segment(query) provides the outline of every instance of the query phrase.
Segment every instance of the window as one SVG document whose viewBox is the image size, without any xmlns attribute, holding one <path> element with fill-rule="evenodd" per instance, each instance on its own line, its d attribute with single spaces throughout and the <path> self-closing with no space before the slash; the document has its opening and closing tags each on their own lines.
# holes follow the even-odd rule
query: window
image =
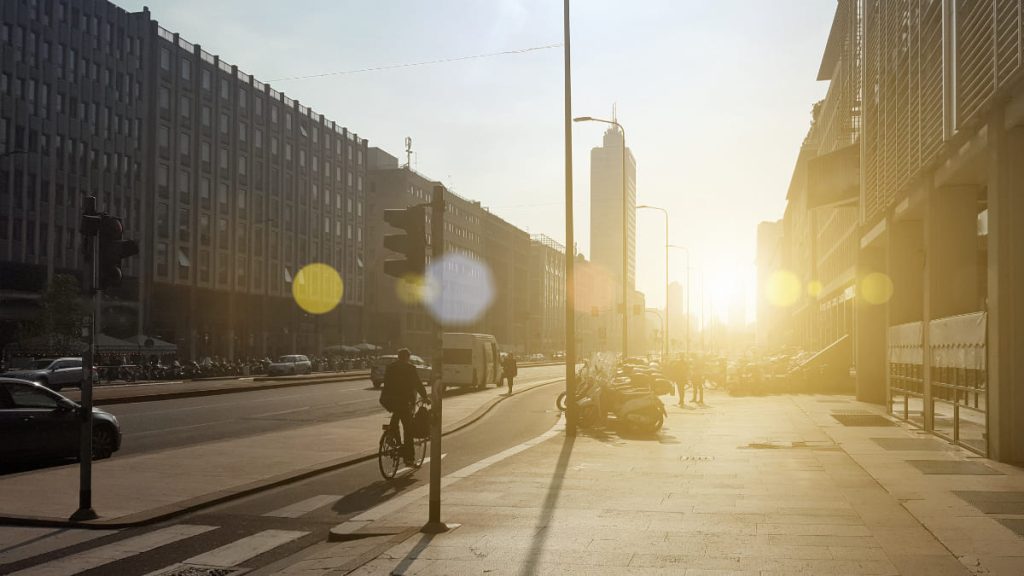
<svg viewBox="0 0 1024 576">
<path fill-rule="evenodd" d="M 169 272 L 168 244 L 165 242 L 158 242 L 156 246 L 156 274 L 160 277 L 167 277 Z"/>
<path fill-rule="evenodd" d="M 203 127 L 207 129 L 211 127 L 211 108 L 204 104 L 201 108 L 201 123 Z"/>
<path fill-rule="evenodd" d="M 169 182 L 168 184 L 169 176 L 168 166 L 164 164 L 159 164 L 157 170 L 156 178 L 157 184 L 157 189 L 158 195 L 162 198 L 167 198 L 169 193 Z"/>
<path fill-rule="evenodd" d="M 178 218 L 178 240 L 183 243 L 190 243 L 190 211 L 186 208 L 180 208 Z"/>
<path fill-rule="evenodd" d="M 191 203 L 191 199 L 190 174 L 184 170 L 179 170 L 177 185 L 179 198 L 181 202 L 186 204 Z"/>
<path fill-rule="evenodd" d="M 218 155 L 218 163 L 220 171 L 226 175 L 228 168 L 228 150 L 225 148 L 220 148 Z"/>
<path fill-rule="evenodd" d="M 6 383 L 6 388 L 9 393 L 15 408 L 32 408 L 53 409 L 57 409 L 57 399 L 53 396 L 34 387 L 15 383 Z"/>
<path fill-rule="evenodd" d="M 180 73 L 182 80 L 187 82 L 191 80 L 191 61 L 187 58 L 182 58 L 180 62 Z"/>
<path fill-rule="evenodd" d="M 178 137 L 180 160 L 187 165 L 190 161 L 190 138 L 188 134 L 189 133 L 181 132 Z"/>
<path fill-rule="evenodd" d="M 201 85 L 202 89 L 206 91 L 210 91 L 211 87 L 211 74 L 209 70 L 204 67 L 201 69 L 201 73 L 200 77 L 201 79 Z"/>
<path fill-rule="evenodd" d="M 257 126 L 254 130 L 254 144 L 257 150 L 262 150 L 263 134 L 262 129 Z"/>
<path fill-rule="evenodd" d="M 220 82 L 220 95 L 222 99 L 228 100 L 230 97 L 230 89 L 229 84 L 227 79 L 222 78 Z"/>
<path fill-rule="evenodd" d="M 243 88 L 238 88 L 238 106 L 241 110 L 245 110 L 247 107 L 247 91 Z"/>
<path fill-rule="evenodd" d="M 209 143 L 205 141 L 201 141 L 200 146 L 201 161 L 204 165 L 204 169 L 209 170 L 209 164 L 211 161 L 211 147 Z"/>
<path fill-rule="evenodd" d="M 183 96 L 180 98 L 179 109 L 179 113 L 181 117 L 184 121 L 189 121 L 191 114 L 191 99 L 187 96 Z"/>
<path fill-rule="evenodd" d="M 244 179 L 247 175 L 247 159 L 243 156 L 239 156 L 237 159 L 237 169 L 239 176 Z"/>
<path fill-rule="evenodd" d="M 170 94 L 168 88 L 164 86 L 160 86 L 158 96 L 159 107 L 161 111 L 169 111 L 169 100 Z"/>
<path fill-rule="evenodd" d="M 219 128 L 220 132 L 223 136 L 227 137 L 229 133 L 229 116 L 225 113 L 221 113 L 219 117 Z"/>
<path fill-rule="evenodd" d="M 240 121 L 238 127 L 238 138 L 239 142 L 244 143 L 247 141 L 247 125 L 243 122 Z"/>
<path fill-rule="evenodd" d="M 168 127 L 164 126 L 160 126 L 158 130 L 158 146 L 162 155 L 166 157 L 168 153 L 169 149 L 169 131 Z"/>
<path fill-rule="evenodd" d="M 200 214 L 199 221 L 199 242 L 201 246 L 210 246 L 210 219 L 208 214 Z"/>
<path fill-rule="evenodd" d="M 222 249 L 227 249 L 229 243 L 228 226 L 228 222 L 227 218 L 221 217 L 218 221 L 217 239 L 218 247 Z"/>
<path fill-rule="evenodd" d="M 263 100 L 261 96 L 257 95 L 254 98 L 254 107 L 256 116 L 262 117 L 263 113 Z"/>
<path fill-rule="evenodd" d="M 201 177 L 199 184 L 199 203 L 201 208 L 204 209 L 209 210 L 211 205 L 211 184 L 210 179 L 206 177 Z"/>
<path fill-rule="evenodd" d="M 157 206 L 156 223 L 157 233 L 160 238 L 167 238 L 169 233 L 169 208 L 167 203 L 159 203 Z"/>
<path fill-rule="evenodd" d="M 228 188 L 226 183 L 218 183 L 217 197 L 218 211 L 222 213 L 228 213 Z"/>
<path fill-rule="evenodd" d="M 170 53 L 167 47 L 162 47 L 160 50 L 160 67 L 165 71 L 170 71 Z"/>
</svg>

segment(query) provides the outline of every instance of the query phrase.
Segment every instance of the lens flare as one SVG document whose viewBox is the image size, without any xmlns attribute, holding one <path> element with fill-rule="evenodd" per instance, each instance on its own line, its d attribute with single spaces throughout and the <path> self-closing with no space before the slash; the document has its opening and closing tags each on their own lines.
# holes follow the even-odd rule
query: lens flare
<svg viewBox="0 0 1024 576">
<path fill-rule="evenodd" d="M 773 273 L 769 279 L 766 289 L 766 296 L 770 304 L 776 307 L 788 307 L 793 305 L 799 300 L 802 289 L 801 283 L 798 277 L 793 273 L 788 271 L 781 270 Z"/>
<path fill-rule="evenodd" d="M 488 309 L 493 301 L 495 292 L 492 274 L 486 264 L 461 254 L 454 253 L 446 255 L 439 260 L 431 263 L 427 271 L 426 282 L 422 293 L 425 306 L 433 318 L 444 326 L 462 326 L 474 324 Z"/>
<path fill-rule="evenodd" d="M 807 291 L 808 295 L 812 297 L 816 297 L 820 295 L 823 289 L 823 286 L 821 282 L 817 280 L 814 280 L 808 283 Z"/>
<path fill-rule="evenodd" d="M 292 284 L 292 293 L 295 301 L 306 312 L 312 314 L 324 314 L 334 309 L 341 300 L 343 293 L 343 282 L 337 271 L 329 265 L 322 263 L 313 263 L 305 266 L 295 275 Z"/>
<path fill-rule="evenodd" d="M 396 283 L 395 288 L 398 299 L 403 303 L 409 305 L 418 304 L 425 300 L 426 281 L 425 277 L 414 274 L 409 274 L 399 279 Z"/>
<path fill-rule="evenodd" d="M 860 294 L 867 303 L 877 305 L 883 304 L 887 302 L 891 299 L 894 288 L 892 280 L 885 273 L 874 272 L 866 275 L 860 282 Z"/>
</svg>

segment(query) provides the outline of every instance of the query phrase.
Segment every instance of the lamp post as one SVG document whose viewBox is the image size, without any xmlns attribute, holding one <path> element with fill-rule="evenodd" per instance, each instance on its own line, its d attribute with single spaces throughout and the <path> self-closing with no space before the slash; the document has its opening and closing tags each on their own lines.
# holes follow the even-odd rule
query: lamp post
<svg viewBox="0 0 1024 576">
<path fill-rule="evenodd" d="M 571 437 L 576 435 L 575 378 L 576 373 L 575 296 L 575 252 L 573 198 L 572 116 L 571 105 L 570 0 L 563 1 L 564 118 L 565 196 L 566 259 L 565 264 L 565 335 L 566 419 L 566 434 Z"/>
<path fill-rule="evenodd" d="M 616 126 L 622 133 L 622 245 L 623 252 L 622 257 L 622 301 L 623 309 L 622 350 L 623 358 L 628 357 L 628 327 L 629 311 L 628 262 L 628 206 L 626 160 L 626 133 L 623 126 L 616 120 L 601 119 L 588 116 L 573 118 L 573 122 L 584 122 L 589 121 L 603 123 Z"/>
<path fill-rule="evenodd" d="M 700 267 L 694 266 L 687 266 L 687 280 L 689 280 L 690 271 L 696 271 L 701 279 L 701 284 L 703 284 L 703 272 Z M 701 333 L 702 343 L 703 341 L 703 289 L 701 295 L 701 302 L 700 304 L 701 308 L 700 317 Z M 689 308 L 688 313 L 687 323 L 688 329 L 691 322 L 691 318 L 689 318 Z M 703 352 L 703 343 L 701 349 Z"/>
<path fill-rule="evenodd" d="M 689 280 L 690 264 L 690 254 L 687 247 L 679 245 L 668 244 L 666 249 L 675 249 L 682 250 L 686 255 L 686 279 L 685 286 L 686 294 L 685 315 L 687 316 L 686 331 L 686 352 L 690 353 L 690 327 L 689 323 L 690 303 L 690 284 Z M 668 300 L 666 291 L 666 309 Z M 666 253 L 666 262 L 668 257 Z M 668 277 L 665 282 L 668 283 Z M 665 315 L 668 316 L 667 310 Z"/>
<path fill-rule="evenodd" d="M 664 218 L 665 242 L 665 314 L 666 320 L 669 316 L 668 294 L 669 290 L 669 230 L 668 213 L 666 209 L 651 205 L 638 205 L 636 209 L 648 209 L 660 211 Z M 669 352 L 669 346 L 668 325 L 667 320 L 663 323 L 663 350 L 662 354 L 663 362 L 666 360 Z"/>
</svg>

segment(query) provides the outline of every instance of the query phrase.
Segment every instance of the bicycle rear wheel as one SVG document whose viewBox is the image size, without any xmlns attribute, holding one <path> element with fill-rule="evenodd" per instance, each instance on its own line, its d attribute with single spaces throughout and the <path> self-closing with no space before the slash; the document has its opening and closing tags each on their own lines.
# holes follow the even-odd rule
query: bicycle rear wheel
<svg viewBox="0 0 1024 576">
<path fill-rule="evenodd" d="M 402 467 L 401 448 L 401 442 L 396 439 L 392 431 L 389 428 L 382 433 L 379 444 L 378 457 L 379 468 L 382 475 L 385 479 L 389 480 L 394 478 L 398 470 Z"/>
<path fill-rule="evenodd" d="M 427 438 L 419 438 L 414 440 L 414 459 L 415 467 L 417 468 L 421 467 L 425 459 L 427 452 L 427 448 L 429 443 Z"/>
</svg>

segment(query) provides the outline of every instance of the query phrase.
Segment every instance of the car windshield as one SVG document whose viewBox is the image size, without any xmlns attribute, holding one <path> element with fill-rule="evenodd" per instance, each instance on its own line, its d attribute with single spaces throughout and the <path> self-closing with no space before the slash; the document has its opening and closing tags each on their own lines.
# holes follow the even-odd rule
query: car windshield
<svg viewBox="0 0 1024 576">
<path fill-rule="evenodd" d="M 55 360 L 49 359 L 43 359 L 41 360 L 35 360 L 32 365 L 32 369 L 44 369 L 50 366 Z"/>
<path fill-rule="evenodd" d="M 278 359 L 279 364 L 280 363 L 288 363 L 296 361 L 294 356 L 283 356 Z"/>
<path fill-rule="evenodd" d="M 391 363 L 396 360 L 397 360 L 397 356 L 390 355 L 392 356 L 383 356 L 378 358 L 375 362 L 375 366 L 381 367 Z"/>
</svg>

